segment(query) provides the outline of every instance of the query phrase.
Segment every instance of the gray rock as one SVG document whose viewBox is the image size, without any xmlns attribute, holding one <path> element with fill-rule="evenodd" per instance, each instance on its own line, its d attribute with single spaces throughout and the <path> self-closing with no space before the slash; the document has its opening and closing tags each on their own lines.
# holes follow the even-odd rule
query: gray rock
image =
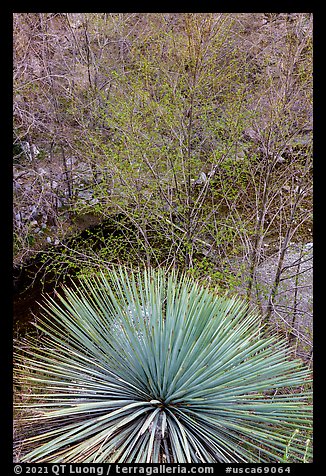
<svg viewBox="0 0 326 476">
<path fill-rule="evenodd" d="M 93 191 L 89 190 L 91 191 L 79 191 L 77 194 L 78 197 L 84 200 L 91 200 L 93 197 Z"/>
<path fill-rule="evenodd" d="M 304 245 L 292 244 L 287 251 L 283 265 L 282 281 L 280 283 L 277 294 L 274 300 L 274 311 L 272 319 L 278 324 L 289 332 L 292 331 L 298 338 L 298 342 L 303 344 L 300 350 L 301 355 L 304 356 L 309 353 L 312 345 L 312 326 L 313 304 L 313 243 L 308 243 Z M 267 305 L 267 299 L 274 281 L 278 259 L 278 252 L 276 254 L 267 258 L 259 267 L 257 271 L 257 280 L 261 288 L 261 301 L 264 309 Z M 293 317 L 295 320 L 294 328 L 292 327 Z M 303 254 L 300 253 L 303 246 Z"/>
<path fill-rule="evenodd" d="M 26 157 L 31 161 L 38 155 L 40 154 L 40 152 L 36 145 L 31 143 L 27 141 L 22 141 L 21 144 L 22 149 Z"/>
<path fill-rule="evenodd" d="M 47 173 L 47 170 L 41 167 L 40 166 L 37 170 L 40 175 L 43 176 L 43 175 L 47 175 L 48 171 Z"/>
<path fill-rule="evenodd" d="M 76 161 L 76 158 L 74 157 L 68 157 L 66 160 L 66 164 L 69 166 L 73 165 Z"/>
<path fill-rule="evenodd" d="M 201 171 L 197 180 L 195 180 L 194 184 L 196 185 L 200 185 L 205 183 L 207 181 L 207 177 L 206 173 L 202 171 L 202 173 Z"/>
<path fill-rule="evenodd" d="M 37 207 L 34 205 L 29 209 L 30 211 L 30 216 L 31 218 L 35 218 L 39 215 L 39 211 Z"/>
<path fill-rule="evenodd" d="M 277 158 L 277 163 L 283 163 L 287 160 L 285 158 L 280 155 L 278 155 Z"/>
<path fill-rule="evenodd" d="M 13 185 L 13 190 L 16 191 L 20 189 L 21 189 L 21 184 L 16 180 L 14 180 Z"/>
</svg>

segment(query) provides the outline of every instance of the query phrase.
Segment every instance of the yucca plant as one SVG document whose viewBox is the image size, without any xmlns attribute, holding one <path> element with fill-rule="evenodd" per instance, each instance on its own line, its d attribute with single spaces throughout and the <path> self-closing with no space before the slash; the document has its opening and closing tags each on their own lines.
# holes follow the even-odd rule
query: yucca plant
<svg viewBox="0 0 326 476">
<path fill-rule="evenodd" d="M 262 337 L 259 316 L 239 299 L 217 296 L 183 274 L 149 270 L 130 273 L 121 268 L 83 279 L 65 292 L 58 302 L 48 298 L 37 326 L 43 338 L 31 338 L 20 344 L 17 354 L 16 379 L 21 388 L 30 387 L 29 403 L 24 404 L 25 426 L 29 433 L 24 442 L 24 462 L 138 462 L 142 463 L 169 462 L 282 462 L 290 439 L 297 428 L 303 433 L 310 428 L 311 409 L 308 401 L 309 373 L 299 362 L 288 359 L 286 342 Z M 298 445 L 290 450 L 295 460 L 304 457 L 307 447 Z"/>
</svg>

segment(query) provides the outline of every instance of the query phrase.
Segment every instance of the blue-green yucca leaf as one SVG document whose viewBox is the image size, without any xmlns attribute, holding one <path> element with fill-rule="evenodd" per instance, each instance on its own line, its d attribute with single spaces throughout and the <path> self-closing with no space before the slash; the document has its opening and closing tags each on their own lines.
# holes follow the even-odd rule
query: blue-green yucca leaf
<svg viewBox="0 0 326 476">
<path fill-rule="evenodd" d="M 40 341 L 32 337 L 17 352 L 16 377 L 20 387 L 30 387 L 29 402 L 22 405 L 29 434 L 24 443 L 26 450 L 22 461 L 38 462 L 281 462 L 294 430 L 309 431 L 311 418 L 310 393 L 298 389 L 309 384 L 309 372 L 296 360 L 288 359 L 286 343 L 273 337 L 262 338 L 259 316 L 239 299 L 216 296 L 184 275 L 148 270 L 128 274 L 122 267 L 104 274 L 83 279 L 59 297 L 59 303 L 48 297 L 36 326 L 43 332 Z M 306 446 L 298 443 L 292 450 L 293 457 L 299 459 L 305 455 Z"/>
</svg>

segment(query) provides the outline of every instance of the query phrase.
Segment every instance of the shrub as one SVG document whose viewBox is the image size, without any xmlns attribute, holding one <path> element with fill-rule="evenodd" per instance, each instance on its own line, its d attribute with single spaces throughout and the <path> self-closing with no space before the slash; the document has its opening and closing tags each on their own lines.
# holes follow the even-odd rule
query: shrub
<svg viewBox="0 0 326 476">
<path fill-rule="evenodd" d="M 298 361 L 288 360 L 287 343 L 272 337 L 261 337 L 260 317 L 239 299 L 216 296 L 185 275 L 150 270 L 129 273 L 121 267 L 107 273 L 82 279 L 55 300 L 48 298 L 36 325 L 42 332 L 42 339 L 30 337 L 17 351 L 16 377 L 19 385 L 31 388 L 28 403 L 23 405 L 27 435 L 23 443 L 25 462 L 131 462 L 135 463 L 179 462 L 282 462 L 293 431 L 308 432 L 311 410 L 307 400 L 309 393 L 297 388 L 308 385 L 309 374 Z M 306 448 L 298 443 L 291 451 L 294 461 L 304 457 Z"/>
</svg>

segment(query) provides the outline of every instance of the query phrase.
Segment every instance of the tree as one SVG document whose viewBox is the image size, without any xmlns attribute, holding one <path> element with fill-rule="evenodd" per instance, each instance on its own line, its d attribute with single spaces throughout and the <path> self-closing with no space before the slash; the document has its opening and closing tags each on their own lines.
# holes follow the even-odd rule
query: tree
<svg viewBox="0 0 326 476">
<path fill-rule="evenodd" d="M 257 270 L 267 255 L 270 239 L 280 248 L 278 270 L 267 301 L 266 321 L 270 320 L 273 300 L 278 291 L 285 254 L 291 240 L 299 241 L 311 223 L 311 165 L 312 21 L 308 14 L 128 14 L 97 14 L 15 14 L 15 105 L 17 113 L 14 126 L 21 141 L 28 134 L 51 145 L 47 179 L 60 184 L 44 194 L 44 182 L 39 179 L 40 156 L 32 158 L 38 185 L 29 193 L 17 190 L 15 215 L 19 216 L 23 201 L 49 209 L 56 227 L 69 215 L 66 225 L 67 234 L 74 218 L 90 212 L 103 220 L 119 213 L 119 227 L 125 226 L 125 238 L 133 258 L 148 265 L 186 268 L 198 276 L 202 275 L 226 288 L 234 287 L 243 268 L 247 299 L 260 300 Z M 17 223 L 17 236 L 26 235 L 25 252 L 30 231 L 27 218 L 23 226 Z"/>
</svg>

